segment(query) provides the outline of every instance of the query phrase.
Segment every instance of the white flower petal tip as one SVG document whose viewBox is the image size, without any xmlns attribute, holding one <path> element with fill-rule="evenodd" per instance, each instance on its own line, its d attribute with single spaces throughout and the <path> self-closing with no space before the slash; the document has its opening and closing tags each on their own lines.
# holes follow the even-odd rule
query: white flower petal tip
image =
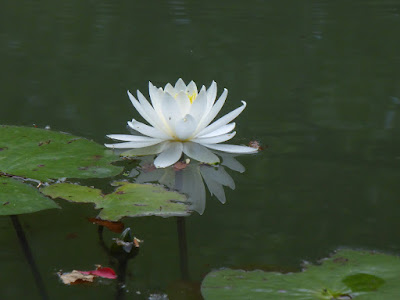
<svg viewBox="0 0 400 300">
<path fill-rule="evenodd" d="M 198 85 L 192 80 L 187 85 L 183 79 L 179 78 L 175 84 L 166 84 L 164 88 L 154 86 L 150 80 L 148 84 L 149 92 L 149 100 L 138 90 L 136 98 L 128 89 L 127 94 L 132 104 L 145 122 L 134 120 L 127 122 L 133 134 L 114 134 L 106 135 L 110 138 L 122 142 L 113 144 L 105 144 L 106 147 L 116 149 L 132 149 L 132 153 L 144 153 L 147 148 L 158 154 L 154 165 L 160 169 L 175 163 L 183 153 L 192 158 L 208 164 L 219 163 L 219 159 L 209 149 L 227 152 L 245 154 L 258 152 L 255 148 L 243 146 L 222 144 L 232 138 L 236 134 L 234 120 L 244 109 L 247 105 L 246 101 L 241 101 L 242 105 L 218 119 L 214 121 L 226 101 L 228 91 L 225 87 L 222 93 L 217 99 L 217 83 L 213 80 L 208 88 L 203 85 Z"/>
</svg>

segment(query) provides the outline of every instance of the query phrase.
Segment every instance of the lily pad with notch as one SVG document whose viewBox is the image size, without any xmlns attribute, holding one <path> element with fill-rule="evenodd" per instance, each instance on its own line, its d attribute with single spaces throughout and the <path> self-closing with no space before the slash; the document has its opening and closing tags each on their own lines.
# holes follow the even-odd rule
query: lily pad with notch
<svg viewBox="0 0 400 300">
<path fill-rule="evenodd" d="M 324 299 L 328 300 L 343 299 L 378 300 L 397 299 L 400 294 L 399 280 L 400 276 L 400 257 L 396 256 L 369 251 L 339 250 L 332 257 L 322 260 L 321 265 L 308 265 L 302 272 L 285 274 L 274 272 L 266 272 L 259 270 L 247 272 L 242 270 L 223 269 L 211 272 L 203 280 L 201 289 L 204 299 L 272 299 L 276 300 L 283 299 L 292 300 L 301 299 Z"/>
<path fill-rule="evenodd" d="M 23 177 L 46 181 L 65 177 L 70 178 L 102 178 L 114 176 L 122 172 L 122 168 L 112 165 L 111 163 L 120 159 L 110 150 L 106 150 L 104 146 L 83 138 L 64 133 L 36 128 L 12 126 L 1 125 L 0 128 L 0 172 Z"/>
<path fill-rule="evenodd" d="M 61 198 L 72 202 L 89 203 L 94 203 L 96 209 L 102 209 L 98 216 L 100 219 L 112 221 L 116 221 L 124 217 L 157 216 L 167 217 L 174 216 L 186 216 L 190 214 L 186 197 L 179 193 L 167 190 L 161 186 L 150 184 L 139 184 L 121 181 L 112 183 L 117 186 L 116 190 L 112 193 L 104 195 L 100 190 L 95 188 L 68 183 L 59 183 L 51 185 L 41 189 L 41 192 L 53 198 Z"/>
<path fill-rule="evenodd" d="M 60 208 L 55 202 L 48 198 L 44 196 L 34 187 L 12 178 L 4 177 L 0 177 L 0 215 L 13 215 L 36 212 L 42 210 L 56 208 Z"/>
</svg>

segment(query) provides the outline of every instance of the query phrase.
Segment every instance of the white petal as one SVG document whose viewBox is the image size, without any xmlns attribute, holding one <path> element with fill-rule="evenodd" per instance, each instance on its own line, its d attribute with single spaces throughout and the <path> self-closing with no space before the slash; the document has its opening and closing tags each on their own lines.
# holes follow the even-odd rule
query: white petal
<svg viewBox="0 0 400 300">
<path fill-rule="evenodd" d="M 195 83 L 192 81 L 191 81 L 186 88 L 186 92 L 190 95 L 194 94 L 194 92 L 197 96 L 198 92 L 197 87 Z"/>
<path fill-rule="evenodd" d="M 149 83 L 149 93 L 152 105 L 156 113 L 160 116 L 161 114 L 161 106 L 162 100 L 164 93 L 162 90 L 158 89 L 150 82 Z"/>
<path fill-rule="evenodd" d="M 204 138 L 196 138 L 191 141 L 202 144 L 215 144 L 224 142 L 229 140 L 233 138 L 236 134 L 236 132 L 232 132 L 232 133 L 220 135 L 219 136 Z"/>
<path fill-rule="evenodd" d="M 211 85 L 210 86 L 207 91 L 207 110 L 209 110 L 211 108 L 215 101 L 216 97 L 217 89 L 217 85 L 215 81 L 212 81 Z"/>
<path fill-rule="evenodd" d="M 143 142 L 127 142 L 115 144 L 105 144 L 106 147 L 116 149 L 122 149 L 137 148 L 141 148 L 151 146 L 161 142 L 160 141 L 156 139 L 153 139 L 153 141 Z"/>
<path fill-rule="evenodd" d="M 141 148 L 133 149 L 128 150 L 121 153 L 121 156 L 128 156 L 126 157 L 135 156 L 145 156 L 157 154 L 161 153 L 165 148 L 166 144 L 168 144 L 170 143 L 166 141 L 158 144 L 146 147 Z"/>
<path fill-rule="evenodd" d="M 204 146 L 211 149 L 221 151 L 230 153 L 234 153 L 241 154 L 241 153 L 245 154 L 256 153 L 257 151 L 257 149 L 251 147 L 235 145 L 225 144 L 201 144 Z"/>
<path fill-rule="evenodd" d="M 120 134 L 111 134 L 106 136 L 112 139 L 121 141 L 138 142 L 146 142 L 153 141 L 157 140 L 159 142 L 163 141 L 160 139 L 156 139 L 149 137 L 132 135 Z"/>
<path fill-rule="evenodd" d="M 175 88 L 176 92 L 182 91 L 186 91 L 186 85 L 182 79 L 180 78 L 179 78 L 175 85 Z"/>
<path fill-rule="evenodd" d="M 133 105 L 141 116 L 150 124 L 154 127 L 157 127 L 156 123 L 153 120 L 146 112 L 143 108 L 142 106 L 136 98 L 128 91 L 127 92 L 129 97 Z"/>
<path fill-rule="evenodd" d="M 165 132 L 166 130 L 165 125 L 158 115 L 154 109 L 143 95 L 138 89 L 137 91 L 137 95 L 140 103 L 143 109 L 148 116 L 149 116 L 156 126 L 153 126 Z"/>
<path fill-rule="evenodd" d="M 182 154 L 183 145 L 179 142 L 170 142 L 166 147 L 158 156 L 154 161 L 154 165 L 158 168 L 164 168 L 169 166 L 173 164 L 179 160 Z"/>
<path fill-rule="evenodd" d="M 176 92 L 175 91 L 174 87 L 169 83 L 165 86 L 164 91 L 165 92 L 166 92 L 170 94 L 171 96 L 175 97 Z"/>
<path fill-rule="evenodd" d="M 190 110 L 191 104 L 191 103 L 186 93 L 182 91 L 180 91 L 176 96 L 175 100 L 178 104 L 180 109 L 181 114 L 184 115 L 188 114 Z"/>
<path fill-rule="evenodd" d="M 198 134 L 199 136 L 207 134 L 225 125 L 230 122 L 234 119 L 243 111 L 246 106 L 246 102 L 242 101 L 242 106 L 234 110 L 222 117 L 205 128 Z"/>
<path fill-rule="evenodd" d="M 231 132 L 235 127 L 235 122 L 228 124 L 219 128 L 216 130 L 209 133 L 205 135 L 199 136 L 198 134 L 198 138 L 205 138 L 217 136 Z"/>
<path fill-rule="evenodd" d="M 193 116 L 189 115 L 186 115 L 185 117 L 179 120 L 175 123 L 175 132 L 176 136 L 178 139 L 183 141 L 188 139 L 192 137 L 196 128 L 197 128 L 197 123 Z"/>
<path fill-rule="evenodd" d="M 209 125 L 210 123 L 216 116 L 219 112 L 223 106 L 227 97 L 228 91 L 227 89 L 224 89 L 224 91 L 215 104 L 208 113 L 205 113 L 204 116 L 199 123 L 198 130 L 197 128 L 198 132 L 199 132 Z"/>
<path fill-rule="evenodd" d="M 220 161 L 218 157 L 212 152 L 210 150 L 199 144 L 191 142 L 187 142 L 183 144 L 183 152 L 188 156 L 198 161 L 210 164 L 218 163 Z"/>
<path fill-rule="evenodd" d="M 132 119 L 132 122 L 128 121 L 128 126 L 134 130 L 144 135 L 154 138 L 165 139 L 169 139 L 170 137 L 165 133 L 156 128 L 149 126 L 145 124 Z"/>
<path fill-rule="evenodd" d="M 175 125 L 178 121 L 179 120 L 183 118 L 183 115 L 181 115 L 179 106 L 175 99 L 167 93 L 163 97 L 161 105 L 162 113 L 164 119 L 170 131 L 169 134 L 174 136 L 175 132 Z"/>
<path fill-rule="evenodd" d="M 196 98 L 191 105 L 190 112 L 190 113 L 196 120 L 198 124 L 200 121 L 204 116 L 205 111 L 207 104 L 207 97 L 205 89 L 202 89 L 199 94 Z"/>
</svg>

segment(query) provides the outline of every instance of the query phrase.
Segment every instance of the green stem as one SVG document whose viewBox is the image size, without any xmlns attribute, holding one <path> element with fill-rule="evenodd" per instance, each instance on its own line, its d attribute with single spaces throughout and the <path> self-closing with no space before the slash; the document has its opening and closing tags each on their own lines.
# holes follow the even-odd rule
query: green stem
<svg viewBox="0 0 400 300">
<path fill-rule="evenodd" d="M 46 300 L 49 299 L 46 291 L 45 286 L 38 269 L 33 256 L 27 240 L 23 229 L 19 221 L 18 216 L 14 215 L 10 216 L 19 241 L 20 246 L 29 265 L 34 278 L 35 282 L 40 294 L 42 299 Z"/>
</svg>

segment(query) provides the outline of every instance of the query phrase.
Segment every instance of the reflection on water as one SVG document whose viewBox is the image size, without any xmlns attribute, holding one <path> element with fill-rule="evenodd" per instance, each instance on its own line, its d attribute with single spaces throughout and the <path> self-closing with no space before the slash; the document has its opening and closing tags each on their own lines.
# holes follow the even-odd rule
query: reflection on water
<svg viewBox="0 0 400 300">
<path fill-rule="evenodd" d="M 234 108 L 236 101 L 246 100 L 249 105 L 245 115 L 239 118 L 240 136 L 258 139 L 269 146 L 267 155 L 260 154 L 257 158 L 243 157 L 248 173 L 235 177 L 235 171 L 245 171 L 240 166 L 224 165 L 231 158 L 224 158 L 221 166 L 209 167 L 191 163 L 181 171 L 152 169 L 142 161 L 135 178 L 141 182 L 155 181 L 177 189 L 177 177 L 200 213 L 204 211 L 207 188 L 221 201 L 235 178 L 237 187 L 228 200 L 230 205 L 223 207 L 216 201 L 207 203 L 208 213 L 186 219 L 189 238 L 194 235 L 189 250 L 193 277 L 199 282 L 210 269 L 225 266 L 241 267 L 249 264 L 298 266 L 303 259 L 314 260 L 325 256 L 339 245 L 386 250 L 398 253 L 400 249 L 399 220 L 400 121 L 399 117 L 400 77 L 400 0 L 308 1 L 196 1 L 182 0 L 114 2 L 106 1 L 19 1 L 3 0 L 0 12 L 0 77 L 2 95 L 0 117 L 2 124 L 37 124 L 87 137 L 103 143 L 108 132 L 120 132 L 126 129 L 121 121 L 132 117 L 133 110 L 127 101 L 125 91 L 134 88 L 145 90 L 148 79 L 158 84 L 178 78 L 207 82 L 213 79 L 228 87 L 233 101 L 227 104 L 226 111 Z M 32 248 L 52 297 L 63 299 L 93 297 L 94 289 L 61 289 L 53 275 L 56 267 L 76 267 L 76 262 L 106 262 L 103 256 L 91 248 L 98 241 L 90 241 L 94 231 L 82 221 L 93 212 L 88 206 L 65 206 L 61 213 L 44 212 L 21 218 L 22 226 L 27 227 Z M 142 252 L 132 270 L 134 279 L 128 282 L 130 291 L 135 289 L 164 292 L 174 279 L 176 249 L 170 244 L 177 230 L 171 219 L 145 218 L 130 220 L 145 241 Z M 7 245 L 0 261 L 7 277 L 3 282 L 0 299 L 21 299 L 33 290 L 32 279 L 9 232 L 10 224 L 3 222 L 1 236 Z M 78 232 L 78 238 L 69 241 L 64 237 L 71 232 Z M 61 247 L 66 253 L 61 259 L 59 253 Z M 98 290 L 96 295 L 105 296 L 104 290 Z"/>
<path fill-rule="evenodd" d="M 232 154 L 218 152 L 218 155 L 222 157 L 222 164 L 210 165 L 193 160 L 188 159 L 177 163 L 172 166 L 165 168 L 156 168 L 154 165 L 154 156 L 146 156 L 140 158 L 139 167 L 131 171 L 130 176 L 135 178 L 135 182 L 140 183 L 157 182 L 170 188 L 178 191 L 187 195 L 190 203 L 190 209 L 203 215 L 206 205 L 206 186 L 212 196 L 214 195 L 221 203 L 225 203 L 226 199 L 224 187 L 228 187 L 234 190 L 235 186 L 234 181 L 225 168 L 238 172 L 243 173 L 245 170 L 244 166 L 238 162 Z"/>
</svg>

